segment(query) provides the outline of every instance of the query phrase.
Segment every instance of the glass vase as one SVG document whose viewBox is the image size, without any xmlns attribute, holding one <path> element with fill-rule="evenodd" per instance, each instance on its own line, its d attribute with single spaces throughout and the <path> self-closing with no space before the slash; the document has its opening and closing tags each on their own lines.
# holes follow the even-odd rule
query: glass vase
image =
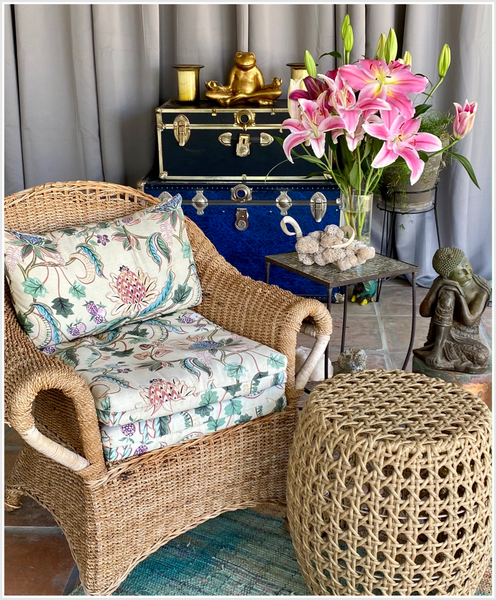
<svg viewBox="0 0 496 600">
<path fill-rule="evenodd" d="M 372 208 L 373 194 L 364 195 L 352 194 L 346 194 L 342 192 L 339 199 L 340 217 L 340 226 L 347 225 L 353 227 L 355 234 L 355 239 L 359 240 L 370 246 L 372 213 Z"/>
</svg>

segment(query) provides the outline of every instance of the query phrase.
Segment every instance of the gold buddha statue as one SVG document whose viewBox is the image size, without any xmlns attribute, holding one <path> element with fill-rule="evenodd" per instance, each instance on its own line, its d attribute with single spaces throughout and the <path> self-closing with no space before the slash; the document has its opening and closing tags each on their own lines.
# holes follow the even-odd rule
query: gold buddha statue
<svg viewBox="0 0 496 600">
<path fill-rule="evenodd" d="M 224 86 L 212 80 L 205 83 L 207 90 L 206 97 L 218 101 L 221 106 L 229 106 L 233 104 L 245 102 L 256 103 L 262 106 L 271 106 L 275 100 L 281 96 L 282 92 L 280 88 L 282 84 L 282 80 L 278 78 L 274 78 L 272 84 L 266 85 L 261 71 L 256 65 L 255 53 L 238 51 L 235 56 L 235 63 L 230 72 L 228 84 Z"/>
<path fill-rule="evenodd" d="M 435 271 L 439 274 L 420 306 L 420 314 L 424 317 L 432 317 L 426 343 L 422 348 L 414 349 L 413 353 L 424 361 L 430 368 L 470 373 L 483 373 L 488 368 L 489 350 L 480 340 L 479 333 L 480 320 L 491 295 L 491 287 L 485 279 L 473 273 L 473 268 L 461 249 L 455 248 L 440 248 L 434 255 L 432 263 Z"/>
</svg>

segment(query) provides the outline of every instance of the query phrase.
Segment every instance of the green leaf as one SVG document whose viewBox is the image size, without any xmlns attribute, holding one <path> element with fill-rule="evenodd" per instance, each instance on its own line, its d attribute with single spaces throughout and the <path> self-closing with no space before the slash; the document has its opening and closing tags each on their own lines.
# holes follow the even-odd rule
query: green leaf
<svg viewBox="0 0 496 600">
<path fill-rule="evenodd" d="M 275 140 L 282 146 L 284 142 L 284 139 L 280 137 L 276 136 L 273 136 L 274 141 Z"/>
<path fill-rule="evenodd" d="M 319 60 L 325 56 L 331 56 L 335 58 L 342 59 L 342 55 L 339 52 L 335 51 L 331 51 L 333 52 L 328 52 L 323 54 L 319 56 L 318 60 Z"/>
<path fill-rule="evenodd" d="M 178 216 L 177 211 L 174 210 L 169 213 L 170 215 L 170 221 L 173 228 L 175 229 L 177 224 Z"/>
<path fill-rule="evenodd" d="M 69 293 L 75 297 L 75 298 L 79 299 L 86 296 L 86 293 L 85 288 L 82 284 L 77 281 L 75 281 L 71 287 L 69 289 Z"/>
<path fill-rule="evenodd" d="M 190 244 L 186 242 L 182 244 L 181 251 L 184 258 L 187 259 L 192 257 L 192 253 Z"/>
<path fill-rule="evenodd" d="M 285 368 L 286 364 L 285 358 L 282 355 L 274 353 L 272 354 L 271 354 L 267 361 L 268 365 L 274 368 L 280 369 Z"/>
<path fill-rule="evenodd" d="M 52 308 L 55 310 L 57 315 L 61 315 L 65 318 L 72 314 L 74 314 L 72 310 L 73 304 L 68 301 L 70 300 L 60 297 L 56 297 L 52 302 Z"/>
<path fill-rule="evenodd" d="M 65 350 L 59 355 L 60 359 L 67 364 L 71 365 L 75 368 L 77 367 L 79 363 L 74 347 L 70 347 Z"/>
<path fill-rule="evenodd" d="M 422 151 L 418 151 L 418 154 L 421 159 L 424 163 L 427 163 L 429 159 L 429 155 L 426 152 Z"/>
<path fill-rule="evenodd" d="M 350 175 L 350 182 L 354 189 L 356 190 L 360 190 L 361 188 L 361 183 L 360 170 L 359 163 L 355 162 L 351 170 Z"/>
<path fill-rule="evenodd" d="M 237 383 L 232 385 L 223 387 L 224 390 L 233 397 L 234 397 L 238 396 L 240 391 L 241 391 L 241 384 Z"/>
<path fill-rule="evenodd" d="M 415 107 L 414 119 L 415 118 L 423 114 L 433 106 L 429 104 L 422 104 Z"/>
<path fill-rule="evenodd" d="M 32 331 L 34 326 L 27 318 L 23 313 L 19 312 L 18 312 L 16 316 L 22 328 L 26 334 L 28 334 Z"/>
<path fill-rule="evenodd" d="M 224 366 L 224 370 L 227 372 L 228 376 L 234 378 L 239 379 L 246 374 L 246 368 L 240 363 L 229 363 Z"/>
<path fill-rule="evenodd" d="M 172 300 L 177 305 L 181 304 L 186 301 L 192 289 L 190 286 L 186 284 L 179 284 L 177 288 L 174 293 Z"/>
<path fill-rule="evenodd" d="M 479 185 L 472 167 L 471 164 L 467 158 L 455 152 L 449 151 L 448 153 L 456 159 L 463 165 L 472 181 L 476 186 L 480 189 Z"/>
<path fill-rule="evenodd" d="M 30 255 L 33 249 L 33 248 L 31 245 L 27 244 L 22 248 L 21 257 L 23 260 L 28 256 Z"/>
<path fill-rule="evenodd" d="M 66 228 L 61 230 L 65 235 L 70 236 L 71 236 L 78 231 L 77 229 L 73 228 Z"/>
<path fill-rule="evenodd" d="M 118 357 L 125 357 L 129 356 L 133 354 L 134 350 L 135 349 L 131 348 L 130 349 L 119 351 L 113 351 L 113 356 Z"/>
<path fill-rule="evenodd" d="M 157 246 L 160 251 L 167 259 L 170 263 L 171 258 L 170 251 L 167 245 L 161 236 L 157 236 L 156 242 Z"/>
<path fill-rule="evenodd" d="M 225 413 L 227 416 L 240 415 L 241 413 L 242 404 L 240 400 L 235 399 L 231 399 L 225 408 Z"/>
<path fill-rule="evenodd" d="M 215 431 L 221 427 L 225 424 L 225 418 L 223 418 L 216 420 L 212 418 L 214 417 L 209 417 L 207 424 L 207 429 Z"/>
<path fill-rule="evenodd" d="M 308 161 L 308 162 L 321 165 L 325 170 L 326 166 L 324 162 L 320 159 L 315 156 L 309 155 L 298 155 L 298 157 Z"/>
<path fill-rule="evenodd" d="M 236 424 L 243 423 L 251 420 L 251 416 L 247 414 L 244 414 L 243 416 L 242 414 L 236 422 Z"/>
<path fill-rule="evenodd" d="M 34 298 L 40 297 L 44 297 L 47 293 L 47 291 L 43 283 L 37 278 L 27 278 L 22 284 L 25 293 L 30 295 Z"/>
<path fill-rule="evenodd" d="M 200 406 L 204 406 L 212 404 L 215 404 L 218 400 L 218 395 L 215 391 L 209 390 L 208 390 L 203 394 L 201 396 Z"/>
</svg>

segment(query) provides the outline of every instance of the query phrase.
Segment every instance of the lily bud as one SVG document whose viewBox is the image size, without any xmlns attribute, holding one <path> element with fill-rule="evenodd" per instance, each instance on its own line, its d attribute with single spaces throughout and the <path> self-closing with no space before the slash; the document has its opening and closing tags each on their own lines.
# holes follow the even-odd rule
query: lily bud
<svg viewBox="0 0 496 600">
<path fill-rule="evenodd" d="M 472 129 L 477 110 L 477 102 L 470 103 L 466 100 L 464 107 L 455 102 L 454 104 L 456 112 L 453 124 L 453 135 L 456 140 L 459 140 L 466 136 Z"/>
<path fill-rule="evenodd" d="M 354 40 L 353 30 L 351 25 L 349 25 L 345 32 L 343 39 L 344 43 L 344 50 L 349 53 L 352 49 L 353 48 Z"/>
<path fill-rule="evenodd" d="M 405 51 L 404 55 L 402 60 L 404 65 L 411 66 L 412 64 L 412 57 L 409 51 Z"/>
<path fill-rule="evenodd" d="M 397 41 L 395 30 L 391 28 L 388 35 L 385 46 L 385 60 L 387 64 L 396 59 L 398 46 Z"/>
<path fill-rule="evenodd" d="M 379 38 L 379 40 L 375 51 L 375 55 L 377 59 L 381 59 L 384 60 L 385 58 L 385 53 L 386 37 L 384 33 L 382 33 Z"/>
<path fill-rule="evenodd" d="M 341 36 L 343 40 L 344 40 L 346 32 L 347 29 L 350 24 L 350 18 L 348 13 L 343 20 L 341 28 Z"/>
<path fill-rule="evenodd" d="M 302 90 L 307 91 L 307 89 L 304 82 L 304 78 L 298 78 L 296 79 L 290 79 L 288 90 L 288 111 L 291 118 L 296 119 L 300 119 L 301 113 L 298 100 L 291 100 L 291 93 L 295 90 Z"/>
<path fill-rule="evenodd" d="M 305 67 L 310 77 L 316 78 L 317 74 L 317 71 L 316 64 L 311 54 L 307 49 L 305 52 L 305 57 L 304 61 L 305 63 Z"/>
<path fill-rule="evenodd" d="M 438 61 L 438 73 L 440 78 L 444 78 L 447 72 L 450 65 L 451 59 L 451 53 L 449 45 L 445 44 L 442 49 L 439 56 Z"/>
</svg>

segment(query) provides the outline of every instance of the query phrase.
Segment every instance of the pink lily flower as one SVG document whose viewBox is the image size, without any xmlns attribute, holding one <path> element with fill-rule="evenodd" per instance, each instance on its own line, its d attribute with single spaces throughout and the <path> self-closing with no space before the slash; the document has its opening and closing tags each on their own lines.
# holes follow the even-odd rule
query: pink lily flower
<svg viewBox="0 0 496 600">
<path fill-rule="evenodd" d="M 345 129 L 338 129 L 331 132 L 332 139 L 335 144 L 337 139 L 340 135 L 345 134 L 348 149 L 352 152 L 356 149 L 358 145 L 363 139 L 365 135 L 365 131 L 363 127 L 364 118 L 360 117 L 358 124 L 354 132 L 349 132 Z"/>
<path fill-rule="evenodd" d="M 286 119 L 282 124 L 283 127 L 288 128 L 291 132 L 285 139 L 283 145 L 283 149 L 288 160 L 293 163 L 293 159 L 291 155 L 291 150 L 296 146 L 302 143 L 309 143 L 316 157 L 321 158 L 325 151 L 325 133 L 337 127 L 342 127 L 342 121 L 340 117 L 335 116 L 331 116 L 325 106 L 325 99 L 326 93 L 322 93 L 317 99 L 317 101 L 309 100 L 304 98 L 299 100 L 300 106 L 302 110 L 301 115 L 301 120 L 297 119 Z"/>
<path fill-rule="evenodd" d="M 455 139 L 459 140 L 466 136 L 472 129 L 477 110 L 477 102 L 469 103 L 466 99 L 464 107 L 455 102 L 454 104 L 456 112 L 453 124 L 453 134 Z"/>
<path fill-rule="evenodd" d="M 340 75 L 339 69 L 337 75 L 334 80 L 324 75 L 318 75 L 326 81 L 332 91 L 329 97 L 329 103 L 343 120 L 344 124 L 344 128 L 348 134 L 352 134 L 357 130 L 358 122 L 364 111 L 370 111 L 370 113 L 380 110 L 390 110 L 390 106 L 386 101 L 379 98 L 361 98 L 357 101 L 355 94 L 352 88 Z"/>
<path fill-rule="evenodd" d="M 372 163 L 372 167 L 377 168 L 385 167 L 391 164 L 400 156 L 404 159 L 411 171 L 410 181 L 412 186 L 419 180 L 424 168 L 424 163 L 418 155 L 418 150 L 429 152 L 435 152 L 442 149 L 441 140 L 432 134 L 418 132 L 422 119 L 407 119 L 400 115 L 394 107 L 391 111 L 381 111 L 381 118 L 374 115 L 370 116 L 367 122 L 363 124 L 363 128 L 368 134 L 385 142 Z"/>
<path fill-rule="evenodd" d="M 407 118 L 412 118 L 415 112 L 412 102 L 406 94 L 423 92 L 428 82 L 427 78 L 411 73 L 410 66 L 402 64 L 398 61 L 392 61 L 388 66 L 383 59 L 364 59 L 359 61 L 359 68 L 355 65 L 345 65 L 340 68 L 340 73 L 353 88 L 360 91 L 360 97 L 386 100 L 399 111 L 401 115 Z"/>
</svg>

